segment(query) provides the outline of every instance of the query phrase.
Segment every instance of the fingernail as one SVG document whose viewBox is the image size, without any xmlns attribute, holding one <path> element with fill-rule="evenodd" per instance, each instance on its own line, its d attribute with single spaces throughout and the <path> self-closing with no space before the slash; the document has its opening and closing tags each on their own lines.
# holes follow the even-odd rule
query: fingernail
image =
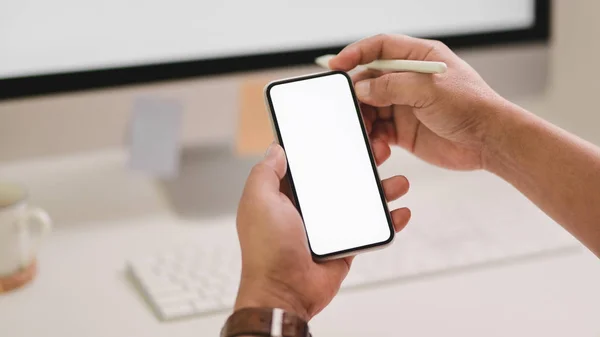
<svg viewBox="0 0 600 337">
<path fill-rule="evenodd" d="M 362 97 L 366 97 L 369 95 L 370 91 L 370 82 L 368 81 L 359 81 L 361 82 L 357 82 L 355 86 L 355 89 L 357 96 Z"/>
<path fill-rule="evenodd" d="M 267 150 L 265 154 L 265 163 L 269 164 L 269 165 L 273 166 L 276 164 L 278 157 L 277 143 L 272 143 Z"/>
<path fill-rule="evenodd" d="M 272 150 L 274 146 L 275 143 L 274 142 L 270 144 L 265 153 L 265 158 L 269 158 L 270 155 L 272 155 Z"/>
</svg>

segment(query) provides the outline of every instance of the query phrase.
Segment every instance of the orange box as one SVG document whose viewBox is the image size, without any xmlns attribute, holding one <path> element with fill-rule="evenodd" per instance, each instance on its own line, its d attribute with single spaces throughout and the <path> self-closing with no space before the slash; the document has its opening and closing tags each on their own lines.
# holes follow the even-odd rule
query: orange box
<svg viewBox="0 0 600 337">
<path fill-rule="evenodd" d="M 259 78 L 249 78 L 242 80 L 239 91 L 239 111 L 236 136 L 236 154 L 242 156 L 263 154 L 274 139 L 268 111 L 264 99 L 264 87 L 274 79 L 261 77 Z"/>
</svg>

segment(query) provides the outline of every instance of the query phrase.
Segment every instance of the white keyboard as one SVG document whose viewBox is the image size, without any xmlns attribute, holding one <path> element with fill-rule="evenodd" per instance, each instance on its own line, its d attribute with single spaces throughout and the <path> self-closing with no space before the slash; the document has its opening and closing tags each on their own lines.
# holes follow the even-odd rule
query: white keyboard
<svg viewBox="0 0 600 337">
<path fill-rule="evenodd" d="M 579 246 L 574 239 L 510 186 L 485 173 L 471 173 L 467 175 L 456 174 L 450 179 L 414 181 L 411 188 L 413 192 L 398 204 L 411 206 L 413 218 L 405 230 L 398 234 L 393 245 L 383 250 L 367 253 L 357 257 L 347 278 L 343 283 L 342 291 L 408 278 L 412 278 L 481 265 L 568 250 Z M 131 260 L 129 266 L 135 279 L 160 319 L 169 320 L 230 310 L 235 300 L 240 272 L 240 254 L 236 237 L 228 236 L 212 238 L 201 246 L 171 249 L 166 252 Z"/>
</svg>

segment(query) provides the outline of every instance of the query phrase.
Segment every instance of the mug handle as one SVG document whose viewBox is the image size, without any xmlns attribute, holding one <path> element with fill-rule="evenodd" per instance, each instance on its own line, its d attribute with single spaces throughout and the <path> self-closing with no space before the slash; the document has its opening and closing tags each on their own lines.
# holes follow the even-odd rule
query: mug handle
<svg viewBox="0 0 600 337">
<path fill-rule="evenodd" d="M 16 223 L 17 224 L 17 228 L 21 234 L 21 266 L 25 268 L 36 254 L 44 237 L 52 230 L 52 221 L 47 212 L 40 208 L 28 208 Z M 34 229 L 36 239 L 31 241 L 32 229 Z M 32 246 L 29 242 L 35 242 Z"/>
</svg>

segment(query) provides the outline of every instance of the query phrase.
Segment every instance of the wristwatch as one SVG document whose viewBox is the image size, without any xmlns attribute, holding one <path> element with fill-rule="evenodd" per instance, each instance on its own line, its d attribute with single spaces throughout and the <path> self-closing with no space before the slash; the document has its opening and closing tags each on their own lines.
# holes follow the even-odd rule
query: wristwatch
<svg viewBox="0 0 600 337">
<path fill-rule="evenodd" d="M 243 308 L 233 313 L 227 320 L 221 331 L 221 337 L 248 337 L 252 336 L 267 337 L 311 337 L 307 322 L 296 315 L 277 308 Z"/>
</svg>

